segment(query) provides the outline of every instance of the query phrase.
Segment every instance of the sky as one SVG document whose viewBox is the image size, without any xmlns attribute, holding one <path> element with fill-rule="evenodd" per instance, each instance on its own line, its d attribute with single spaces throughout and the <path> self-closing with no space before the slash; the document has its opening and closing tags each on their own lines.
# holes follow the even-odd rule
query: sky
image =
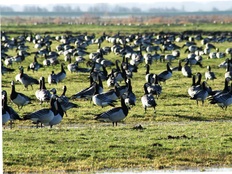
<svg viewBox="0 0 232 174">
<path fill-rule="evenodd" d="M 23 11 L 25 6 L 27 5 L 32 6 L 39 6 L 48 9 L 48 11 L 51 11 L 55 5 L 67 5 L 71 4 L 74 5 L 79 6 L 82 11 L 86 11 L 88 10 L 90 6 L 95 5 L 98 3 L 107 3 L 108 6 L 109 4 L 109 8 L 113 8 L 116 5 L 127 6 L 128 4 L 130 8 L 133 7 L 131 6 L 140 8 L 144 11 L 145 11 L 151 8 L 173 8 L 180 9 L 184 8 L 184 10 L 189 12 L 194 11 L 212 11 L 213 8 L 217 8 L 219 10 L 225 10 L 232 9 L 232 1 L 230 0 L 110 0 L 112 1 L 106 0 L 82 0 L 84 1 L 78 0 L 37 0 L 39 1 L 31 0 L 2 0 L 0 4 L 0 6 L 7 6 L 13 8 L 13 10 L 18 11 Z"/>
<path fill-rule="evenodd" d="M 2 0 L 1 3 L 1 5 L 10 5 L 15 4 L 19 5 L 32 4 L 67 4 L 90 3 L 94 3 L 92 4 L 99 3 L 111 3 L 109 4 L 116 3 L 114 4 L 121 3 L 135 2 L 146 3 L 163 2 L 185 2 L 189 1 L 194 2 L 207 2 L 205 3 L 212 1 L 220 1 L 218 0 L 142 0 L 144 1 L 138 0 L 116 0 L 112 1 L 106 0 L 86 0 L 79 2 L 75 0 L 41 0 L 37 1 L 29 0 Z M 222 0 L 225 1 L 231 1 L 229 0 Z"/>
</svg>

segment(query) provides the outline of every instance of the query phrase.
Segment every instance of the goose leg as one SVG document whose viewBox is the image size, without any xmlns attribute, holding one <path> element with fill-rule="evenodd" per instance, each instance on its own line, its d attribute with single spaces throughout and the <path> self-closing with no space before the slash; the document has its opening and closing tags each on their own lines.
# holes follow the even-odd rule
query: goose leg
<svg viewBox="0 0 232 174">
<path fill-rule="evenodd" d="M 147 107 L 145 105 L 144 112 L 145 113 L 146 113 Z"/>
<path fill-rule="evenodd" d="M 39 122 L 40 121 L 37 121 L 36 124 L 36 128 L 40 127 L 38 126 Z"/>
<path fill-rule="evenodd" d="M 10 120 L 10 129 L 12 129 L 12 126 L 13 122 L 14 121 Z"/>
</svg>

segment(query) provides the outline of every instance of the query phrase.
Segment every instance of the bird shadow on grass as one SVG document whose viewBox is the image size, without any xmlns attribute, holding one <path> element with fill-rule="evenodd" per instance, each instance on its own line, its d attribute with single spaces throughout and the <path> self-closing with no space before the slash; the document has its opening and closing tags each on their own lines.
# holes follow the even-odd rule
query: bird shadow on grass
<svg viewBox="0 0 232 174">
<path fill-rule="evenodd" d="M 196 118 L 196 116 L 184 115 L 176 113 L 172 115 L 174 116 L 172 117 L 177 117 L 183 119 L 193 121 L 213 121 L 209 119 L 208 118 L 204 117 L 197 116 Z"/>
</svg>

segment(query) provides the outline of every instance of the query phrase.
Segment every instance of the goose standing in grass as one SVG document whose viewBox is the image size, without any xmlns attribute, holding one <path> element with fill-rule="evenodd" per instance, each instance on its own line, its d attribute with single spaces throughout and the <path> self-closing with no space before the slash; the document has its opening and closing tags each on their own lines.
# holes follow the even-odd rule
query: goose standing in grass
<svg viewBox="0 0 232 174">
<path fill-rule="evenodd" d="M 33 86 L 31 85 L 35 84 L 39 84 L 39 81 L 36 79 L 24 73 L 24 69 L 21 65 L 19 68 L 20 69 L 20 73 L 15 76 L 16 83 L 18 81 L 22 84 L 23 84 L 26 89 L 28 89 L 29 84 L 32 88 L 33 90 Z"/>
<path fill-rule="evenodd" d="M 178 66 L 172 67 L 171 70 L 174 71 L 181 71 L 182 69 L 182 64 L 181 66 L 182 62 L 181 60 L 178 60 Z"/>
<path fill-rule="evenodd" d="M 132 90 L 131 80 L 129 78 L 128 80 L 128 88 L 127 92 L 124 93 L 125 97 L 125 104 L 129 106 L 135 106 L 136 101 L 136 97 L 133 91 Z"/>
<path fill-rule="evenodd" d="M 38 124 L 41 123 L 41 126 L 42 128 L 42 124 L 47 124 L 54 118 L 56 111 L 56 109 L 54 103 L 56 101 L 55 97 L 51 97 L 50 102 L 50 107 L 48 108 L 44 108 L 31 113 L 25 114 L 24 115 L 24 120 L 32 120 L 34 124 L 35 123 L 37 128 L 38 128 Z"/>
<path fill-rule="evenodd" d="M 7 110 L 7 100 L 4 95 L 3 97 L 2 95 L 2 125 L 5 125 L 10 119 L 10 115 L 8 111 Z"/>
<path fill-rule="evenodd" d="M 200 89 L 200 86 L 196 85 L 196 77 L 194 74 L 192 77 L 192 83 L 190 87 L 188 89 L 188 93 L 190 97 L 193 97 L 196 92 Z"/>
<path fill-rule="evenodd" d="M 118 95 L 120 95 L 116 88 L 116 85 L 114 89 L 111 89 L 108 91 L 100 93 L 105 95 L 103 96 L 105 96 L 110 99 L 116 101 L 120 96 Z"/>
<path fill-rule="evenodd" d="M 153 79 L 154 77 L 154 82 L 150 83 L 152 82 L 148 82 L 146 86 L 147 86 L 148 93 L 154 95 L 156 95 L 157 100 L 158 99 L 162 92 L 162 86 L 158 83 L 158 79 L 156 74 L 154 74 Z"/>
<path fill-rule="evenodd" d="M 232 47 L 228 48 L 226 48 L 225 52 L 227 55 L 231 55 L 231 59 L 232 57 Z"/>
<path fill-rule="evenodd" d="M 217 79 L 215 73 L 211 71 L 211 66 L 207 66 L 207 70 L 209 70 L 205 72 L 205 76 L 206 82 L 208 80 L 212 80 Z"/>
<path fill-rule="evenodd" d="M 155 74 L 151 73 L 150 72 L 150 65 L 148 64 L 145 65 L 146 69 L 146 73 L 145 78 L 146 82 L 152 82 L 153 80 L 153 75 Z"/>
<path fill-rule="evenodd" d="M 68 61 L 69 63 L 67 66 L 67 68 L 71 73 L 79 71 L 78 70 L 78 63 L 76 62 L 72 63 L 71 61 L 72 61 L 71 57 Z"/>
<path fill-rule="evenodd" d="M 35 53 L 34 60 L 28 67 L 28 70 L 32 70 L 34 73 L 34 71 L 38 71 L 42 66 L 43 68 L 43 65 L 39 63 L 38 63 L 37 59 L 38 55 L 36 54 Z"/>
<path fill-rule="evenodd" d="M 119 60 L 116 60 L 116 62 L 115 60 L 116 68 L 114 72 L 114 76 L 117 82 L 120 82 L 124 80 L 123 74 L 119 66 L 119 62 L 120 64 Z"/>
<path fill-rule="evenodd" d="M 61 67 L 61 71 L 60 72 L 56 74 L 57 81 L 59 82 L 63 81 L 66 76 L 66 71 L 64 69 L 64 65 L 62 62 Z"/>
<path fill-rule="evenodd" d="M 15 69 L 5 67 L 2 63 L 1 66 L 1 74 L 4 75 L 6 73 L 10 73 L 15 71 Z"/>
<path fill-rule="evenodd" d="M 16 92 L 15 88 L 15 84 L 13 80 L 11 83 L 11 91 L 10 98 L 12 102 L 18 106 L 18 109 L 22 109 L 22 107 L 27 105 L 30 104 L 32 99 L 24 94 L 17 92 Z"/>
<path fill-rule="evenodd" d="M 58 82 L 57 76 L 53 70 L 51 73 L 51 74 L 48 75 L 48 84 L 51 84 L 49 85 L 53 84 L 57 84 Z"/>
<path fill-rule="evenodd" d="M 13 121 L 16 120 L 22 120 L 22 119 L 15 110 L 11 107 L 7 105 L 7 101 L 8 97 L 7 98 L 7 93 L 4 89 L 2 92 L 2 97 L 4 101 L 2 102 L 3 104 L 3 106 L 5 109 L 10 115 L 10 128 L 12 128 Z"/>
<path fill-rule="evenodd" d="M 231 66 L 229 62 L 228 61 L 225 75 L 225 78 L 230 78 L 228 79 L 232 80 L 232 70 L 230 69 L 230 65 Z"/>
<path fill-rule="evenodd" d="M 17 63 L 20 64 L 25 60 L 25 55 L 24 54 L 20 55 L 18 52 L 17 55 L 12 58 L 12 61 Z"/>
<path fill-rule="evenodd" d="M 198 106 L 198 101 L 201 101 L 203 106 L 205 100 L 208 96 L 209 94 L 206 86 L 206 82 L 204 81 L 203 80 L 201 87 L 201 89 L 196 92 L 193 96 L 194 97 L 192 97 L 189 99 L 196 100 Z"/>
<path fill-rule="evenodd" d="M 183 67 L 181 69 L 182 74 L 186 77 L 187 77 L 191 78 L 192 76 L 192 70 L 190 66 L 189 67 L 189 62 L 187 59 L 187 61 Z"/>
<path fill-rule="evenodd" d="M 36 98 L 40 101 L 40 105 L 41 104 L 44 102 L 46 102 L 50 100 L 51 96 L 51 94 L 49 90 L 48 91 L 45 85 L 45 78 L 42 76 L 39 81 L 40 85 L 39 88 L 35 93 Z"/>
<path fill-rule="evenodd" d="M 64 91 L 66 91 L 66 86 L 63 87 L 63 91 L 63 92 L 61 96 L 59 96 L 58 97 L 57 92 L 55 88 L 53 88 L 49 91 L 52 92 L 53 95 L 51 96 L 55 96 L 61 106 L 62 109 L 66 116 L 68 116 L 66 111 L 72 108 L 77 108 L 78 106 L 78 105 L 74 103 L 69 101 L 69 100 L 64 94 L 65 92 Z"/>
<path fill-rule="evenodd" d="M 129 88 L 128 82 L 129 81 L 125 80 L 125 85 L 120 85 L 117 83 L 115 84 L 115 88 L 120 97 L 126 92 L 127 92 Z"/>
<path fill-rule="evenodd" d="M 167 63 L 166 66 L 167 70 L 163 71 L 157 75 L 158 81 L 166 82 L 166 80 L 170 79 L 172 76 L 172 71 L 170 67 L 170 63 Z"/>
<path fill-rule="evenodd" d="M 211 93 L 207 99 L 210 101 L 211 101 L 216 97 L 222 94 L 228 93 L 230 90 L 229 83 L 230 79 L 229 78 L 225 78 L 224 83 L 224 88 L 221 90 L 216 90 L 212 91 L 212 95 Z"/>
<path fill-rule="evenodd" d="M 153 107 L 154 109 L 154 113 L 156 112 L 155 107 L 156 109 L 157 104 L 153 95 L 148 93 L 147 88 L 147 83 L 145 83 L 143 87 L 144 89 L 144 94 L 141 98 L 142 105 L 145 111 L 146 114 L 147 107 L 148 108 Z"/>
<path fill-rule="evenodd" d="M 96 88 L 94 95 L 92 96 L 92 100 L 94 105 L 101 106 L 102 108 L 106 106 L 110 106 L 114 107 L 115 105 L 116 100 L 112 100 L 112 99 L 108 97 L 107 93 L 100 93 L 100 95 L 98 91 Z"/>
<path fill-rule="evenodd" d="M 219 94 L 215 96 L 211 99 L 210 104 L 216 104 L 221 107 L 221 108 L 226 110 L 228 106 L 230 106 L 232 103 L 232 82 L 230 88 L 229 92 L 225 93 Z"/>
<path fill-rule="evenodd" d="M 108 87 L 112 87 L 115 86 L 116 82 L 117 84 L 117 81 L 114 75 L 114 69 L 112 69 L 111 72 L 111 74 L 109 74 L 106 82 Z"/>
<path fill-rule="evenodd" d="M 93 95 L 94 95 L 95 91 L 96 90 L 100 90 L 97 92 L 101 93 L 103 90 L 102 82 L 101 84 L 98 84 L 95 80 L 94 82 L 91 76 L 90 77 L 90 86 L 78 92 L 70 97 L 72 99 L 84 99 L 82 98 L 89 100 L 91 100 Z"/>
<path fill-rule="evenodd" d="M 188 90 L 188 94 L 191 96 L 189 97 L 193 97 L 193 96 L 197 91 L 201 89 L 202 86 L 201 85 L 202 74 L 199 72 L 197 73 L 195 74 L 197 75 L 193 75 L 192 78 L 192 85 Z M 197 80 L 196 82 L 196 78 L 197 76 Z"/>
<path fill-rule="evenodd" d="M 113 126 L 116 125 L 117 127 L 117 123 L 125 118 L 128 114 L 129 110 L 125 103 L 124 99 L 125 98 L 121 97 L 121 105 L 120 107 L 116 107 L 109 110 L 100 114 L 97 114 L 95 118 L 95 120 L 104 121 L 108 121 L 112 122 Z"/>
<path fill-rule="evenodd" d="M 56 102 L 52 103 L 56 106 L 53 107 L 55 107 L 54 112 L 54 116 L 52 120 L 48 122 L 45 122 L 44 125 L 46 126 L 50 126 L 51 129 L 53 126 L 53 125 L 57 125 L 58 124 L 62 121 L 64 114 L 64 112 L 60 103 L 58 99 L 58 98 L 55 97 L 57 96 L 51 96 L 56 98 Z"/>
</svg>

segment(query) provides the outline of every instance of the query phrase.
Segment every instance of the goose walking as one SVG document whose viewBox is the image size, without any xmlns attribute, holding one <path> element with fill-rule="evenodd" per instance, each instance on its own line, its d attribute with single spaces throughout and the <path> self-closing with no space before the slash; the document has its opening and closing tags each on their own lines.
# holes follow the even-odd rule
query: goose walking
<svg viewBox="0 0 232 174">
<path fill-rule="evenodd" d="M 125 103 L 124 99 L 125 98 L 121 97 L 121 105 L 120 107 L 116 107 L 109 110 L 105 112 L 101 113 L 97 115 L 96 114 L 95 120 L 103 121 L 107 121 L 112 122 L 113 126 L 116 125 L 117 127 L 117 123 L 125 118 L 128 114 L 129 110 Z"/>
</svg>

